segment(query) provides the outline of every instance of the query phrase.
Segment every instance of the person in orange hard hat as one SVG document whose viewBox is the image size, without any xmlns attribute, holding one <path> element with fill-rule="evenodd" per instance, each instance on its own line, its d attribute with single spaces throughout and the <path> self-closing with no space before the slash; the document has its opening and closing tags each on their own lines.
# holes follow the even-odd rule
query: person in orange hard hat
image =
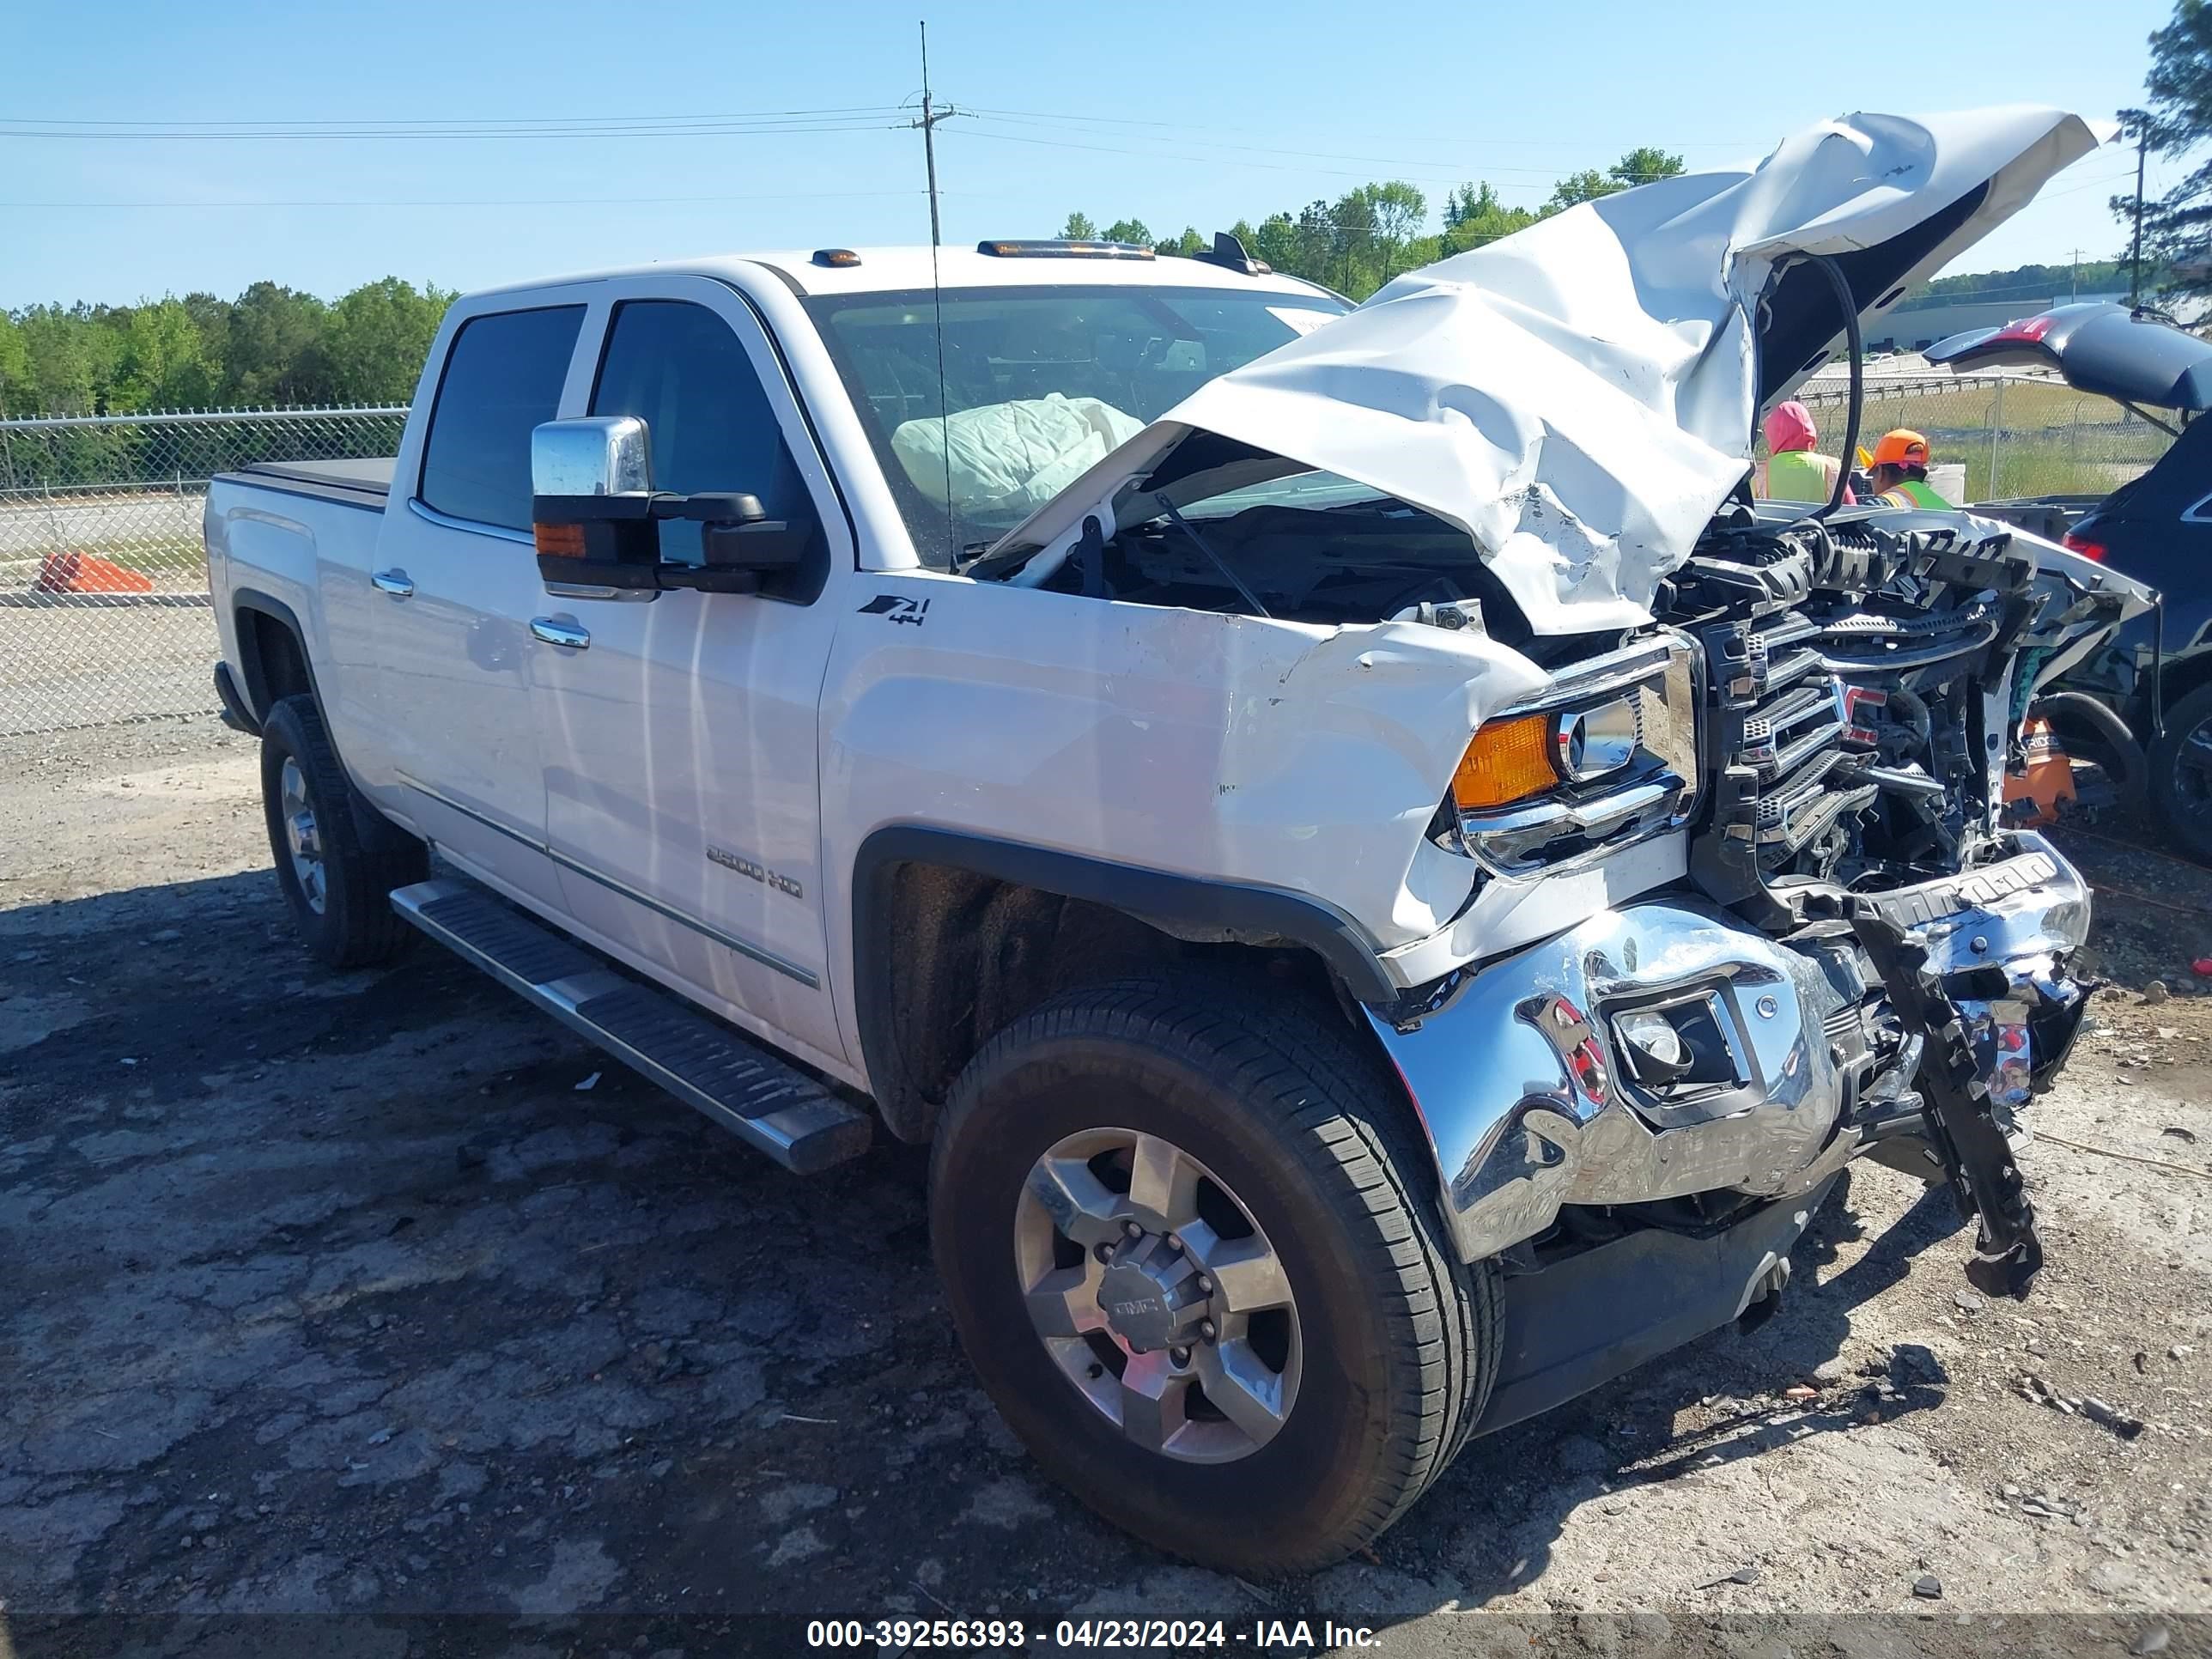
<svg viewBox="0 0 2212 1659">
<path fill-rule="evenodd" d="M 1765 416 L 1763 428 L 1771 458 L 1758 464 L 1753 493 L 1761 499 L 1825 503 L 1832 496 L 1841 463 L 1817 452 L 1818 433 L 1811 415 L 1803 404 L 1794 400 L 1781 403 Z M 1850 504 L 1854 499 L 1847 485 L 1842 501 Z"/>
<path fill-rule="evenodd" d="M 1928 442 L 1921 434 L 1905 429 L 1894 429 L 1882 435 L 1873 452 L 1871 481 L 1877 501 L 1888 506 L 1949 510 L 1953 506 L 1930 487 L 1926 480 L 1930 456 Z"/>
</svg>

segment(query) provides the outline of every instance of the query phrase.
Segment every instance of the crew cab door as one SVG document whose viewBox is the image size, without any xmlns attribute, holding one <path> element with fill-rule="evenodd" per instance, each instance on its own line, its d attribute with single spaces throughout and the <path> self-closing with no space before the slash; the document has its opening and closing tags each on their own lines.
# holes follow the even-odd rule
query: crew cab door
<svg viewBox="0 0 2212 1659">
<path fill-rule="evenodd" d="M 372 569 L 368 573 L 374 716 L 386 735 L 403 797 L 395 805 L 421 833 L 473 872 L 544 910 L 562 908 L 561 886 L 546 852 L 544 772 L 530 688 L 535 658 L 553 650 L 532 636 L 532 621 L 547 609 L 531 536 L 530 441 L 535 426 L 556 416 L 588 313 L 586 304 L 533 295 L 526 306 L 483 311 L 460 321 L 450 337 L 422 438 L 402 450 Z"/>
<path fill-rule="evenodd" d="M 738 292 L 708 278 L 645 277 L 604 283 L 590 323 L 597 355 L 582 414 L 639 416 L 649 428 L 655 488 L 678 493 L 740 492 L 757 496 L 771 518 L 814 525 L 806 576 L 778 596 L 673 589 L 643 597 L 543 599 L 573 639 L 540 660 L 536 708 L 544 763 L 548 840 L 572 918 L 587 935 L 741 1024 L 766 1028 L 786 1047 L 842 1059 L 829 988 L 821 874 L 816 707 L 854 549 L 848 521 L 765 329 Z M 663 558 L 700 563 L 700 526 L 672 522 L 659 527 Z"/>
</svg>

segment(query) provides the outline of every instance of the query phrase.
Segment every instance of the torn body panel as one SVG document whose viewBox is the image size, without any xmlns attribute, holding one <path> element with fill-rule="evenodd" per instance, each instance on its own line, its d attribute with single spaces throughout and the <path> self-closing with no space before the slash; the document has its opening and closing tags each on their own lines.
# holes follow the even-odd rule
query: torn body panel
<svg viewBox="0 0 2212 1659">
<path fill-rule="evenodd" d="M 1686 175 L 1582 204 L 1496 243 L 1400 277 L 1355 311 L 1210 382 L 1095 465 L 993 548 L 990 559 L 1042 550 L 1024 581 L 1045 580 L 1093 519 L 1103 537 L 1157 516 L 1156 495 L 1176 502 L 1235 486 L 1218 465 L 1240 465 L 1239 479 L 1313 470 L 1352 480 L 1465 533 L 1535 635 L 1569 634 L 1649 623 L 1659 582 L 1687 557 L 1711 517 L 1747 470 L 1756 409 L 1795 385 L 1826 355 L 1844 325 L 1833 301 L 1772 281 L 1797 256 L 1837 257 L 1861 312 L 1870 315 L 2024 204 L 2045 179 L 2096 146 L 2101 131 L 2055 109 L 2014 108 L 1919 119 L 1863 114 L 1823 124 L 1788 141 L 1755 169 Z M 1181 452 L 1226 440 L 1215 465 L 1194 465 Z"/>
</svg>

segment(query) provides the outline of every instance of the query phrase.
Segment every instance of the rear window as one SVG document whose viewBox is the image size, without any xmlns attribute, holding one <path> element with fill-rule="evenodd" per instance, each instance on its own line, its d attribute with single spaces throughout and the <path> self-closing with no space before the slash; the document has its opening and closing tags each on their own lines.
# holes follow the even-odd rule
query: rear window
<svg viewBox="0 0 2212 1659">
<path fill-rule="evenodd" d="M 420 495 L 425 505 L 457 519 L 524 531 L 531 527 L 531 434 L 536 426 L 554 419 L 585 309 L 581 305 L 482 315 L 465 324 L 456 336 L 441 376 L 425 446 Z"/>
</svg>

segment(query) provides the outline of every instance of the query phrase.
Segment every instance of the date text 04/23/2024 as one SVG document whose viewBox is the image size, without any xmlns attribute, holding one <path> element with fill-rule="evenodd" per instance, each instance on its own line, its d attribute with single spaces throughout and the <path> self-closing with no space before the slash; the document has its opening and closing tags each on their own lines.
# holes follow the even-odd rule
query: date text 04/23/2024
<svg viewBox="0 0 2212 1659">
<path fill-rule="evenodd" d="M 1102 1619 L 1060 1620 L 1049 1626 L 1003 1619 L 890 1619 L 810 1620 L 805 1636 L 810 1648 L 896 1653 L 952 1649 L 990 1650 L 1031 1647 L 1063 1650 L 1237 1650 L 1261 1653 L 1310 1653 L 1376 1648 L 1380 1640 L 1372 1628 L 1323 1620 L 1260 1620 L 1240 1625 L 1218 1620 Z"/>
</svg>

